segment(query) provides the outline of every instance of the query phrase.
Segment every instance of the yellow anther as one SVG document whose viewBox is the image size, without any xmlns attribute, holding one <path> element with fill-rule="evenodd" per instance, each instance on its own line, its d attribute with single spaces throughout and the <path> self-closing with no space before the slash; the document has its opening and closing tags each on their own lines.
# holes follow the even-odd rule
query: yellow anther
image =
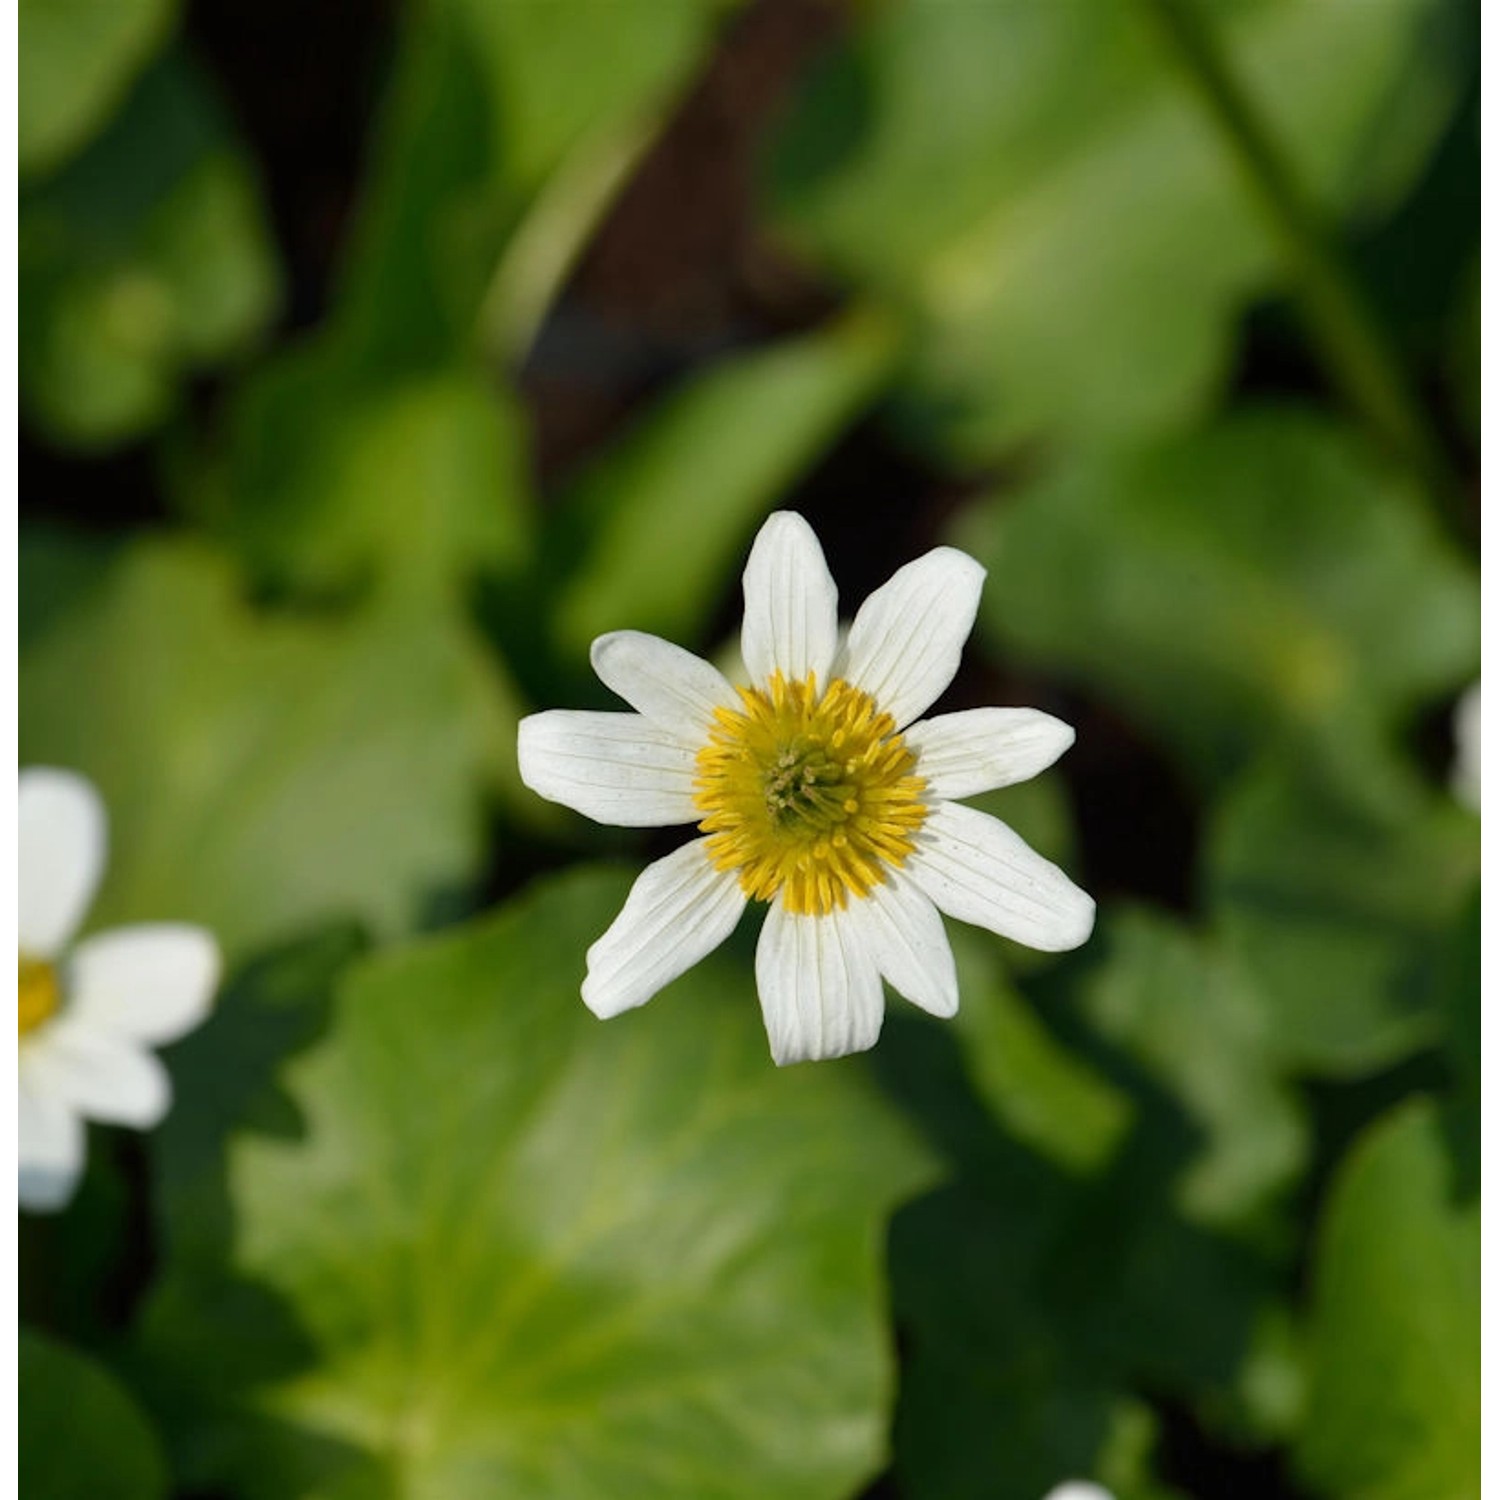
<svg viewBox="0 0 1500 1500">
<path fill-rule="evenodd" d="M 697 757 L 696 800 L 716 867 L 737 872 L 743 889 L 754 899 L 769 900 L 778 895 L 792 912 L 819 914 L 847 905 L 850 892 L 863 898 L 886 878 L 886 867 L 902 865 L 926 816 L 925 783 L 916 772 L 916 757 L 870 695 L 837 678 L 820 694 L 814 677 L 788 682 L 777 673 L 765 689 L 740 689 L 741 707 L 716 709 L 709 740 Z"/>
<path fill-rule="evenodd" d="M 24 1036 L 48 1020 L 58 1009 L 61 999 L 61 989 L 54 966 L 48 962 L 21 955 L 19 959 L 18 1009 L 19 1013 L 19 1035 Z"/>
</svg>

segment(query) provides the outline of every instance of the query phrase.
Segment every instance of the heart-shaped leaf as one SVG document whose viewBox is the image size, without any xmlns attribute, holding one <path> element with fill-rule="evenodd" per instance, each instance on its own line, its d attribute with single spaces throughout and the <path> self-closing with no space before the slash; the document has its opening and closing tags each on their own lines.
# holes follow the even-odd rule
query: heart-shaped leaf
<svg viewBox="0 0 1500 1500">
<path fill-rule="evenodd" d="M 146 1326 L 151 1384 L 190 1482 L 251 1497 L 575 1497 L 586 1493 L 724 1500 L 846 1496 L 881 1463 L 891 1378 L 879 1276 L 884 1215 L 926 1176 L 926 1159 L 853 1062 L 779 1071 L 770 1064 L 747 964 L 711 959 L 644 1010 L 602 1026 L 578 999 L 584 948 L 608 922 L 628 888 L 621 877 L 582 871 L 516 901 L 485 922 L 361 964 L 340 989 L 328 1037 L 295 1060 L 280 1079 L 301 1125 L 236 1135 L 222 1164 L 234 1241 L 218 1264 L 176 1255 Z M 177 1115 L 162 1135 L 169 1245 L 192 1243 L 204 1164 L 194 1119 Z"/>
<path fill-rule="evenodd" d="M 97 783 L 110 813 L 111 863 L 91 923 L 179 919 L 204 923 L 236 956 L 263 941 L 300 932 L 329 917 L 358 917 L 386 933 L 412 927 L 438 896 L 460 890 L 478 868 L 482 793 L 506 754 L 514 756 L 514 715 L 478 645 L 455 620 L 394 608 L 339 621 L 310 621 L 267 614 L 250 606 L 234 571 L 213 551 L 183 543 L 141 543 L 104 565 L 103 578 L 52 618 L 28 646 L 21 669 L 22 762 L 76 768 Z M 26 578 L 45 581 L 50 571 L 27 563 Z"/>
</svg>

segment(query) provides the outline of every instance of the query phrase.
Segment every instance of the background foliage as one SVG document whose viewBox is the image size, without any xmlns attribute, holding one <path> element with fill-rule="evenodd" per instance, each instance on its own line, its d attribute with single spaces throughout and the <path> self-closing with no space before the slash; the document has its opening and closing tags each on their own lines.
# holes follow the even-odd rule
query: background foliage
<svg viewBox="0 0 1500 1500">
<path fill-rule="evenodd" d="M 22 760 L 83 770 L 109 803 L 113 861 L 94 921 L 197 920 L 218 933 L 231 967 L 214 1019 L 169 1054 L 178 1104 L 149 1140 L 95 1130 L 88 1178 L 66 1214 L 22 1223 L 22 1489 L 35 1496 L 619 1497 L 1030 1500 L 1067 1477 L 1095 1476 L 1123 1500 L 1226 1496 L 1454 1500 L 1477 1497 L 1477 817 L 1450 792 L 1452 703 L 1477 674 L 1477 8 L 1461 0 L 900 0 L 843 9 L 809 0 L 281 0 L 255 6 L 22 0 L 21 21 Z M 964 1007 L 948 1027 L 896 1006 L 874 1055 L 781 1073 L 765 1055 L 745 934 L 645 1010 L 599 1027 L 576 999 L 583 953 L 658 840 L 587 826 L 519 788 L 514 724 L 531 707 L 607 703 L 586 667 L 593 634 L 635 625 L 715 654 L 728 645 L 740 559 L 762 515 L 784 505 L 812 518 L 851 601 L 923 547 L 949 539 L 990 569 L 981 622 L 950 704 L 1034 703 L 1079 726 L 1059 771 L 986 801 L 1101 899 L 1093 942 L 1059 961 L 956 930 Z"/>
</svg>

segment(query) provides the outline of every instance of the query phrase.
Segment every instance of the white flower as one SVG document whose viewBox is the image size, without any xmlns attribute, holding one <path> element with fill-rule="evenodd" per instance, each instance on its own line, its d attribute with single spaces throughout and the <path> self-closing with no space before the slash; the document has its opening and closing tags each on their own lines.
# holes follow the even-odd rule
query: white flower
<svg viewBox="0 0 1500 1500">
<path fill-rule="evenodd" d="M 1113 1500 L 1111 1493 L 1102 1487 L 1089 1481 L 1069 1481 L 1051 1490 L 1044 1500 Z"/>
<path fill-rule="evenodd" d="M 592 647 L 594 669 L 637 713 L 553 711 L 530 716 L 520 725 L 519 764 L 527 786 L 600 822 L 630 827 L 698 823 L 703 835 L 645 869 L 612 927 L 590 948 L 582 998 L 600 1018 L 640 1005 L 728 938 L 750 898 L 770 903 L 756 955 L 757 985 L 775 1062 L 840 1056 L 873 1046 L 884 1018 L 882 979 L 933 1015 L 952 1016 L 959 1005 L 955 966 L 939 912 L 1040 949 L 1064 950 L 1084 942 L 1093 927 L 1093 901 L 1000 821 L 951 800 L 1026 780 L 1053 762 L 1073 740 L 1072 729 L 1042 712 L 1011 708 L 975 709 L 913 723 L 950 683 L 975 617 L 984 569 L 961 551 L 940 547 L 903 568 L 865 602 L 841 643 L 835 587 L 814 534 L 801 516 L 778 512 L 756 538 L 744 576 L 743 658 L 754 685 L 738 691 L 711 665 L 664 640 L 628 630 L 603 636 Z"/>
<path fill-rule="evenodd" d="M 1451 786 L 1454 796 L 1466 806 L 1477 813 L 1480 809 L 1481 773 L 1481 706 L 1480 683 L 1477 679 L 1463 694 L 1454 711 L 1453 726 L 1455 746 L 1455 756 L 1451 774 Z"/>
<path fill-rule="evenodd" d="M 200 1023 L 207 1011 L 219 977 L 219 953 L 209 932 L 181 924 L 140 925 L 97 934 L 72 944 L 104 870 L 106 849 L 105 813 L 90 783 L 71 772 L 34 767 L 20 772 L 18 807 L 19 1076 L 18 1107 L 19 1201 L 24 1208 L 47 1212 L 64 1206 L 74 1191 L 85 1156 L 84 1118 L 148 1129 L 160 1120 L 170 1104 L 170 1080 L 149 1046 L 172 1041 Z"/>
</svg>

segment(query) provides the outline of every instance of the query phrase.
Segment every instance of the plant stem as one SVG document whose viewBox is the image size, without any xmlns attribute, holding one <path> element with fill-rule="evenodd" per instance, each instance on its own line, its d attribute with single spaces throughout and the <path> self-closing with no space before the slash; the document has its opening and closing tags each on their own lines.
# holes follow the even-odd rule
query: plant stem
<svg viewBox="0 0 1500 1500">
<path fill-rule="evenodd" d="M 1215 34 L 1194 0 L 1138 0 L 1158 26 L 1241 167 L 1247 182 L 1280 241 L 1299 291 L 1305 318 L 1332 379 L 1385 445 L 1417 475 L 1451 525 L 1468 532 L 1458 490 L 1443 447 L 1379 321 L 1322 216 L 1236 78 Z"/>
<path fill-rule="evenodd" d="M 481 346 L 493 361 L 511 370 L 522 364 L 548 311 L 595 230 L 659 134 L 665 111 L 653 106 L 602 136 L 586 139 L 556 170 L 511 238 L 496 267 L 479 311 L 478 329 Z"/>
</svg>

